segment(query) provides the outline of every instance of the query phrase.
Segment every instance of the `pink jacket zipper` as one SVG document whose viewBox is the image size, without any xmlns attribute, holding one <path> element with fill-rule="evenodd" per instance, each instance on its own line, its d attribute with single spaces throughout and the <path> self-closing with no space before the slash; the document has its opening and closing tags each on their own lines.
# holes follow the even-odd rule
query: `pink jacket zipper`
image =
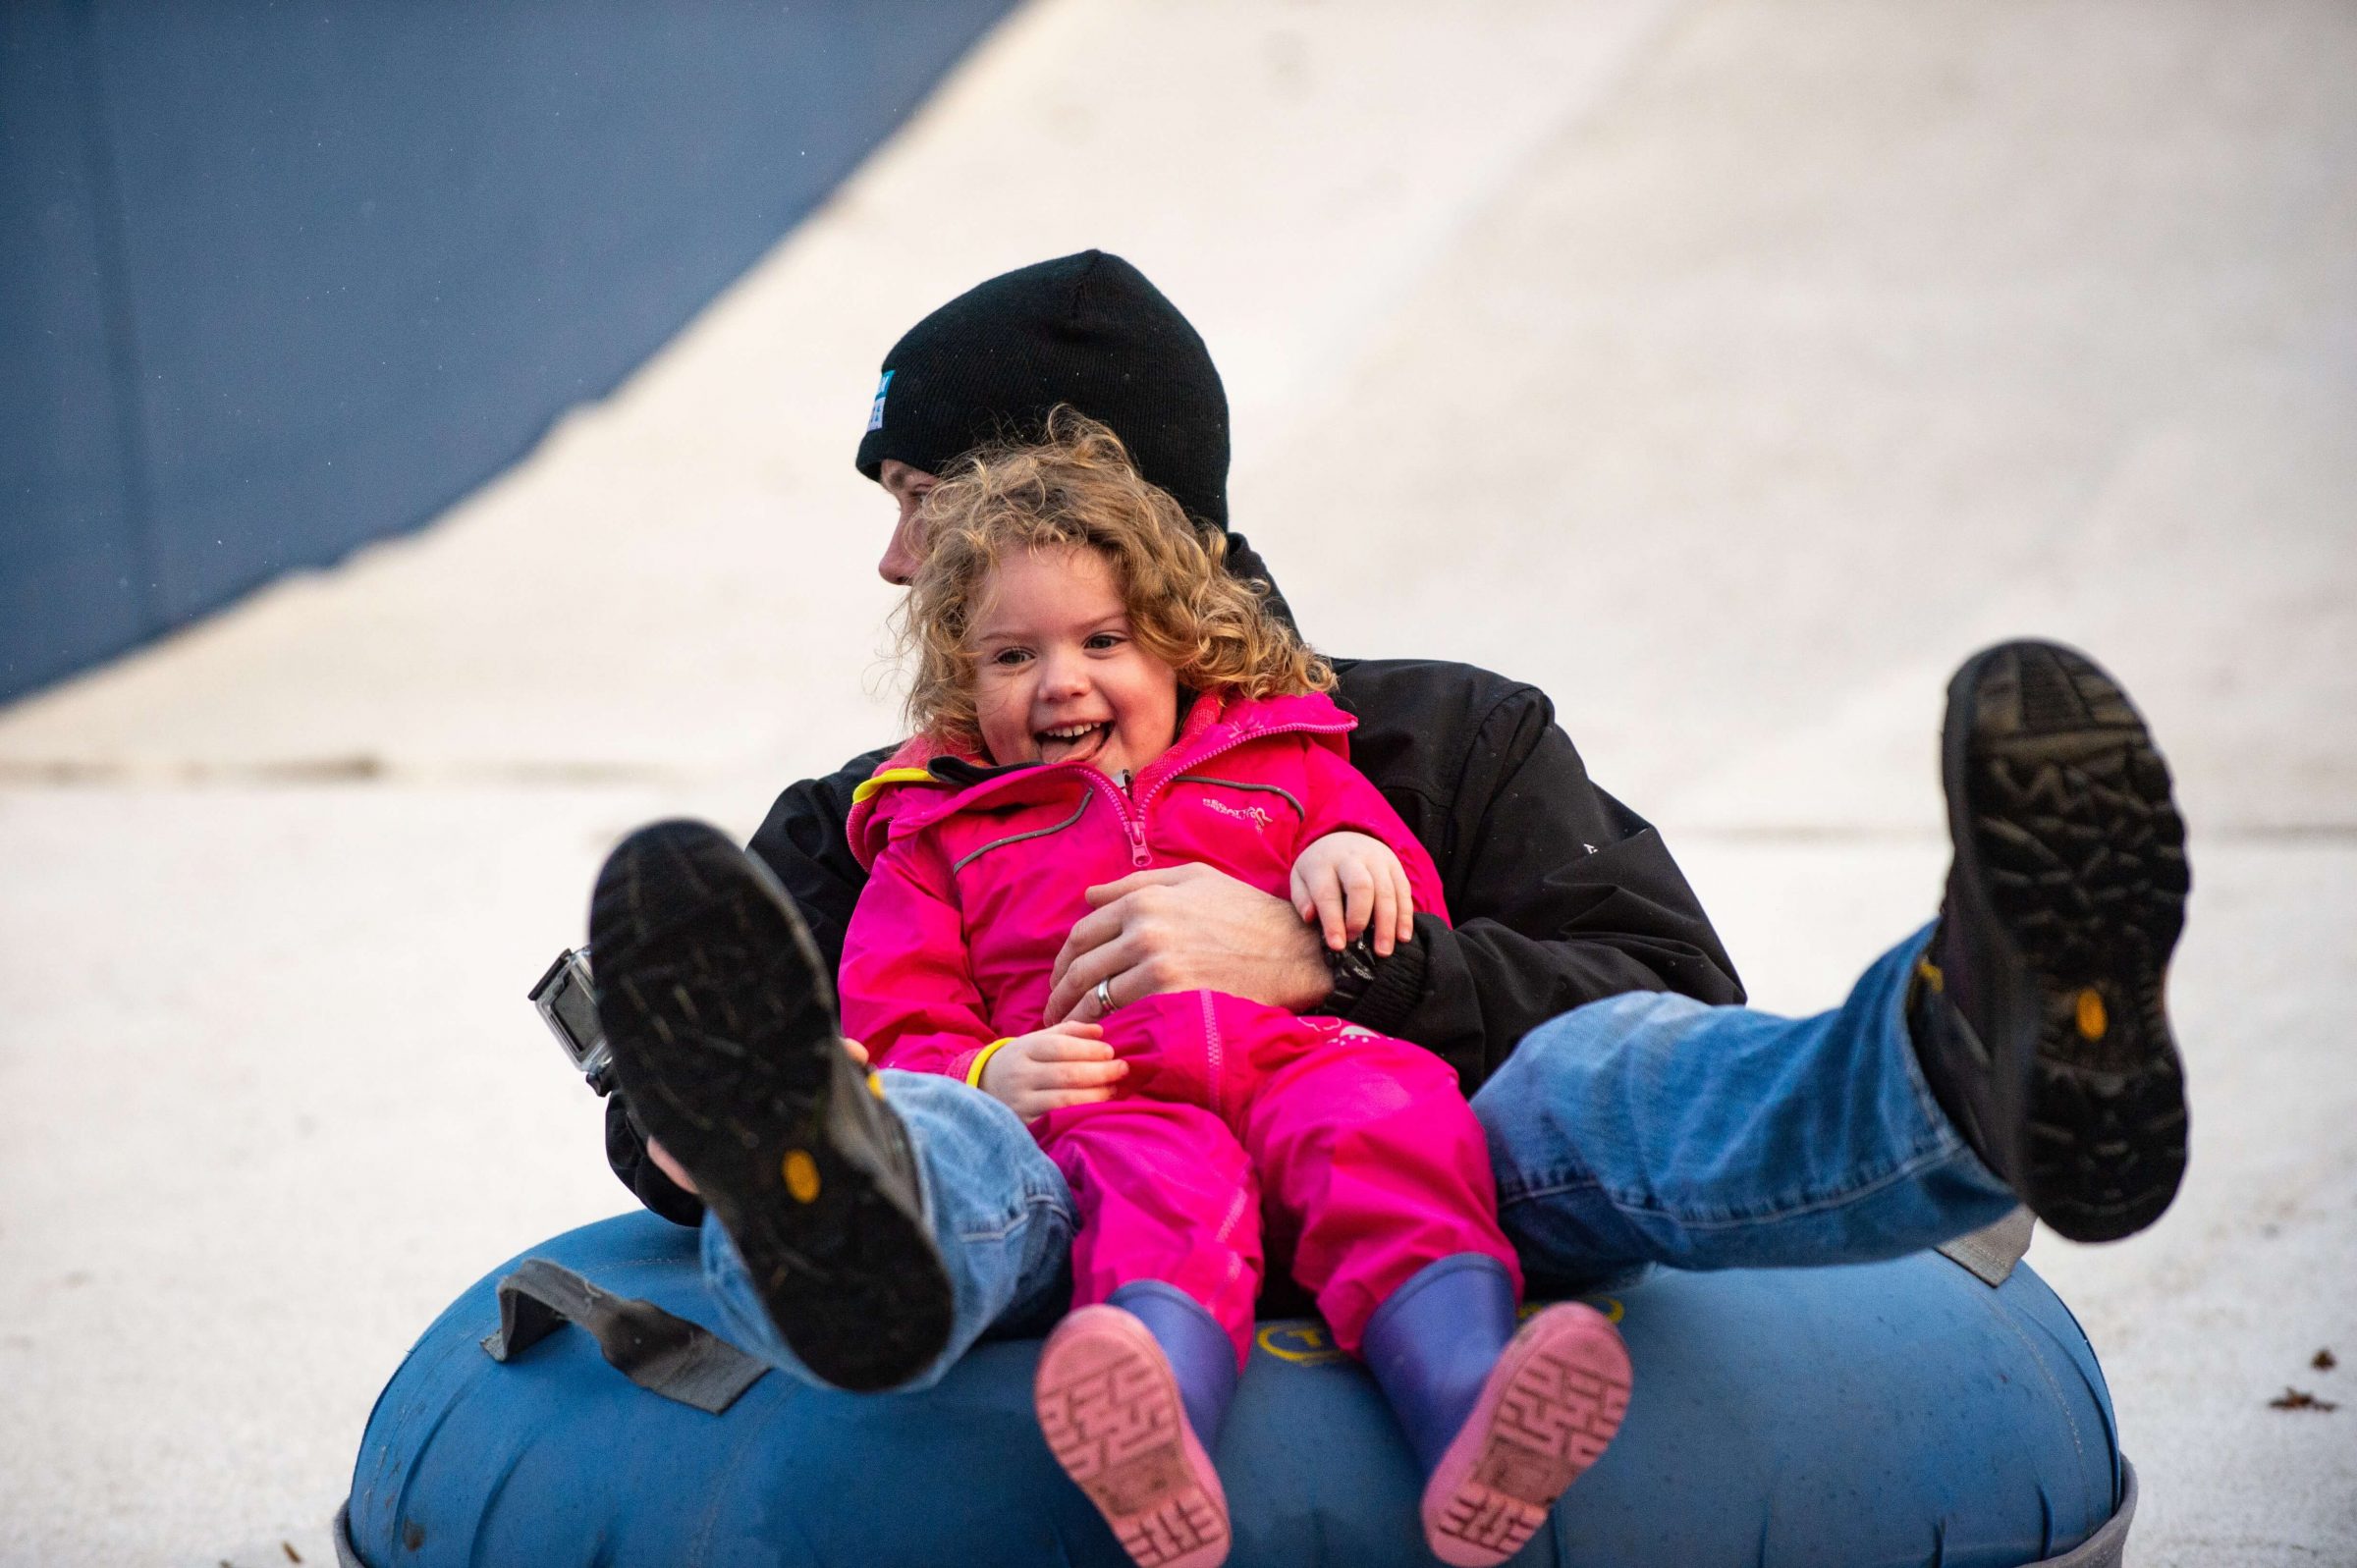
<svg viewBox="0 0 2357 1568">
<path fill-rule="evenodd" d="M 1133 867 L 1144 868 L 1152 863 L 1146 838 L 1147 808 L 1171 779 L 1181 776 L 1177 765 L 1155 776 L 1136 799 L 1134 817 L 1124 801 L 1124 792 L 1094 766 L 1083 764 L 1074 769 L 1098 787 L 1115 809 L 1129 843 Z M 1338 724 L 1287 723 L 1232 736 L 1215 747 L 1188 757 L 1184 765 L 1192 769 L 1254 740 L 1284 733 L 1345 733 L 1352 726 L 1346 721 Z"/>
</svg>

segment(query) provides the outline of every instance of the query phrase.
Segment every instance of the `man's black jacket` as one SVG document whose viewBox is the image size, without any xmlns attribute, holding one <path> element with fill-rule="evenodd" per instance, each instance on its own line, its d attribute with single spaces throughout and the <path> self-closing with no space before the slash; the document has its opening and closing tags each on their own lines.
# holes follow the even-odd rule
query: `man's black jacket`
<svg viewBox="0 0 2357 1568">
<path fill-rule="evenodd" d="M 1466 665 L 1431 661 L 1337 660 L 1339 704 L 1357 719 L 1349 754 L 1434 856 L 1454 926 L 1419 915 L 1416 940 L 1388 958 L 1345 1016 L 1361 1026 L 1427 1047 L 1451 1062 L 1469 1096 L 1532 1027 L 1578 1005 L 1622 992 L 1671 990 L 1715 1004 L 1744 1000 L 1732 964 L 1662 838 L 1648 823 L 1588 780 L 1582 761 L 1539 689 Z M 865 877 L 845 837 L 852 792 L 890 752 L 889 746 L 854 758 L 831 777 L 795 784 L 781 794 L 749 844 L 795 898 L 826 962 L 839 965 L 848 923 Z M 614 1170 L 655 1213 L 692 1224 L 701 1209 L 645 1159 L 642 1141 L 617 1093 L 608 1103 L 607 1148 Z M 1267 575 L 1240 536 L 1231 535 L 1230 564 L 1241 576 Z"/>
</svg>

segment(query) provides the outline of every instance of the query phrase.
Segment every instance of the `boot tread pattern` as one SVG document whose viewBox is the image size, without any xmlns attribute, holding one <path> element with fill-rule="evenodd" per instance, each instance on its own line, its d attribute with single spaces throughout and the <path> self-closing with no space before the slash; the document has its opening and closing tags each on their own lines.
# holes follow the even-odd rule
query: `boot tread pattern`
<svg viewBox="0 0 2357 1568">
<path fill-rule="evenodd" d="M 1146 1351 L 1104 1334 L 1051 1347 L 1034 1395 L 1042 1431 L 1054 1457 L 1105 1517 L 1123 1547 L 1140 1568 L 1160 1568 L 1185 1560 L 1215 1562 L 1224 1557 L 1230 1533 L 1225 1511 L 1203 1487 L 1185 1449 L 1182 1403 L 1170 1374 Z"/>
<path fill-rule="evenodd" d="M 2026 1163 L 2033 1209 L 2077 1239 L 2107 1239 L 2142 1228 L 2165 1208 L 2183 1173 L 2186 1119 L 2181 1070 L 2165 1010 L 2165 967 L 2181 929 L 2189 880 L 2183 824 L 2171 800 L 2169 774 L 2135 710 L 2104 671 L 2066 649 L 2032 644 L 2017 651 L 2018 723 L 1995 724 L 1985 708 L 1967 784 L 1970 818 L 1992 908 L 2039 986 L 2039 1037 L 2029 1089 Z"/>
<path fill-rule="evenodd" d="M 839 1045 L 831 993 L 807 939 L 740 862 L 736 846 L 713 833 L 668 835 L 658 828 L 625 842 L 601 877 L 592 919 L 602 1010 L 636 1117 L 690 1171 L 735 1242 L 777 1328 L 813 1373 L 850 1390 L 888 1387 L 919 1372 L 948 1341 L 952 1295 L 922 1226 L 831 1140 L 823 1123 Z M 816 1180 L 813 1202 L 796 1202 L 787 1189 L 786 1155 L 806 1150 Z"/>
<path fill-rule="evenodd" d="M 1625 1417 L 1631 1387 L 1624 1355 L 1598 1356 L 1593 1346 L 1576 1344 L 1565 1348 L 1541 1348 L 1528 1355 L 1512 1373 L 1492 1413 L 1482 1448 L 1466 1479 L 1443 1504 L 1434 1525 L 1440 1535 L 1462 1545 L 1447 1559 L 1458 1563 L 1499 1562 L 1518 1551 L 1544 1524 L 1557 1497 L 1604 1453 Z"/>
</svg>

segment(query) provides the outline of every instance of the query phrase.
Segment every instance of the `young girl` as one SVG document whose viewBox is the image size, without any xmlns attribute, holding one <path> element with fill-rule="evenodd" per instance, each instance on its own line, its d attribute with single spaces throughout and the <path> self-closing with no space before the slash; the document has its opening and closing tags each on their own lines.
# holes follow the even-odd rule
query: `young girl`
<svg viewBox="0 0 2357 1568">
<path fill-rule="evenodd" d="M 1520 1271 L 1499 1228 L 1485 1140 L 1448 1066 L 1428 1051 L 1341 1023 L 1205 991 L 1137 999 L 1090 1022 L 1043 1022 L 1054 959 L 1095 886 L 1148 867 L 1201 861 L 1292 903 L 1338 947 L 1366 931 L 1380 953 L 1411 935 L 1414 911 L 1445 915 L 1428 852 L 1345 757 L 1346 717 L 1325 695 L 1332 672 L 1220 566 L 1220 536 L 1201 537 L 1171 499 L 1138 478 L 1111 432 L 1060 409 L 1045 444 L 987 452 L 931 492 L 928 558 L 907 602 L 905 634 L 916 655 L 912 741 L 857 792 L 850 838 L 872 873 L 848 935 L 841 979 L 844 1029 L 886 1066 L 953 1074 L 1013 1106 L 1068 1178 L 1081 1220 L 1073 1246 L 1074 1311 L 1048 1339 L 1034 1392 L 1046 1441 L 1142 1568 L 1211 1568 L 1229 1549 L 1225 1495 L 1207 1455 L 1251 1339 L 1266 1219 L 1343 1348 L 1368 1362 L 1429 1477 L 1421 1512 L 1431 1549 L 1451 1564 L 1495 1564 L 1515 1552 L 1617 1429 L 1628 1392 L 1628 1360 L 1609 1323 L 1576 1303 L 1546 1308 L 1515 1332 Z"/>
</svg>

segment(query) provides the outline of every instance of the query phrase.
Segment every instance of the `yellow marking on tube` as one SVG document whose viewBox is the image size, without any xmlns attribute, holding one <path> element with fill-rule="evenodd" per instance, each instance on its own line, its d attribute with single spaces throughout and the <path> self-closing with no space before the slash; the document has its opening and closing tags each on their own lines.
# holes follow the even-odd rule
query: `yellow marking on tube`
<svg viewBox="0 0 2357 1568">
<path fill-rule="evenodd" d="M 1263 1324 L 1257 1328 L 1256 1341 L 1260 1349 L 1277 1358 L 1299 1365 L 1323 1365 L 1342 1361 L 1344 1354 L 1333 1346 L 1320 1325 L 1287 1321 Z"/>
<path fill-rule="evenodd" d="M 2094 988 L 2085 988 L 2079 993 L 2076 1003 L 2076 1025 L 2083 1038 L 2092 1041 L 2103 1039 L 2108 1027 L 2108 1015 L 2102 999 Z"/>
</svg>

